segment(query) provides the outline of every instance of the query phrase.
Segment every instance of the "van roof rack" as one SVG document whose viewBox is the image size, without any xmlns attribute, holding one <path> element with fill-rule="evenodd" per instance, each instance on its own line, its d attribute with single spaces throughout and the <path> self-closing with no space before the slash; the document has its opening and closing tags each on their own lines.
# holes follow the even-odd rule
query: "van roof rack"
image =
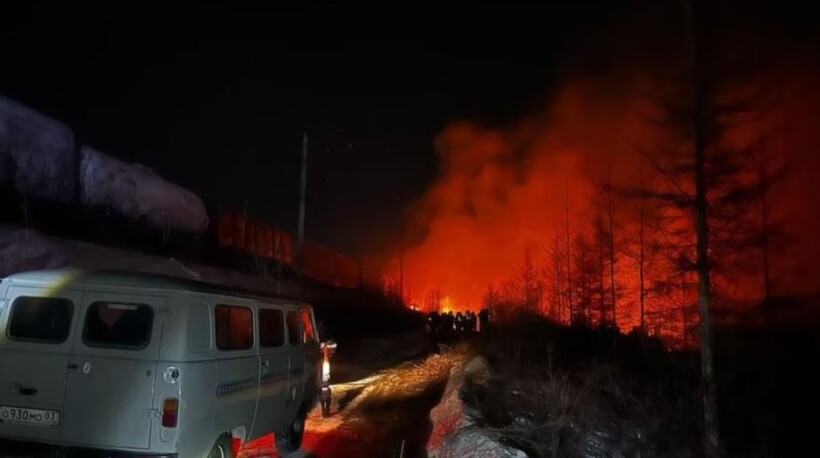
<svg viewBox="0 0 820 458">
<path fill-rule="evenodd" d="M 259 300 L 286 300 L 303 303 L 300 299 L 241 288 L 231 287 L 203 281 L 154 273 L 120 270 L 89 270 L 64 268 L 58 269 L 29 271 L 12 274 L 2 280 L 12 283 L 34 283 L 63 288 L 69 285 L 104 286 L 116 286 L 134 288 L 149 288 L 196 292 L 236 296 Z"/>
</svg>

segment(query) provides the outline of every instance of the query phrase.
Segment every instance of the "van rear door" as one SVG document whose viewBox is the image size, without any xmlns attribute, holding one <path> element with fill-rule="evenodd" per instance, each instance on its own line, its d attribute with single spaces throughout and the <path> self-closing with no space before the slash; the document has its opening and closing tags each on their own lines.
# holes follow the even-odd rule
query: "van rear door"
<svg viewBox="0 0 820 458">
<path fill-rule="evenodd" d="M 285 406 L 286 399 L 288 395 L 289 361 L 285 327 L 285 315 L 281 307 L 264 304 L 258 304 L 257 317 L 259 341 L 258 350 L 260 362 L 260 373 L 258 403 L 256 417 L 251 437 L 256 438 L 272 432 L 288 423 L 289 418 Z"/>
<path fill-rule="evenodd" d="M 299 309 L 302 322 L 301 329 L 302 333 L 304 374 L 302 380 L 303 386 L 307 389 L 315 389 L 314 393 L 305 393 L 306 397 L 308 395 L 318 396 L 321 385 L 321 375 L 322 355 L 319 342 L 319 338 L 312 310 L 309 306 L 303 306 Z M 311 403 L 317 399 L 310 399 Z M 310 404 L 309 408 L 314 407 Z"/>
<path fill-rule="evenodd" d="M 298 309 L 291 306 L 287 310 L 286 320 L 288 335 L 289 375 L 288 379 L 289 385 L 288 391 L 289 395 L 286 402 L 289 417 L 292 418 L 301 404 L 304 370 L 304 356 L 302 340 L 301 315 Z"/>
<path fill-rule="evenodd" d="M 147 449 L 150 444 L 151 421 L 159 416 L 153 409 L 153 392 L 165 304 L 165 297 L 133 294 L 87 292 L 83 298 L 83 305 L 77 318 L 78 323 L 67 378 L 66 416 L 64 427 L 64 438 L 71 443 L 93 447 Z"/>
<path fill-rule="evenodd" d="M 55 291 L 40 288 L 11 286 L 0 308 L 0 397 L 0 437 L 50 442 L 61 440 L 65 419 L 64 398 L 67 366 L 69 362 L 76 318 L 78 316 L 81 294 L 69 290 Z"/>
</svg>

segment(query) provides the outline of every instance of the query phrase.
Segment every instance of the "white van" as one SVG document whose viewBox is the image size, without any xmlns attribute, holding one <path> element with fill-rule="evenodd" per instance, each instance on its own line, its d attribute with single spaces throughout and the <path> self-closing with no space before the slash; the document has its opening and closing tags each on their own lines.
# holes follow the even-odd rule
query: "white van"
<svg viewBox="0 0 820 458">
<path fill-rule="evenodd" d="M 306 414 L 314 405 L 321 390 L 321 353 L 311 306 L 291 300 L 254 297 L 198 282 L 140 273 L 57 270 L 20 273 L 0 281 L 0 450 L 24 442 L 47 444 L 65 453 L 104 450 L 103 456 L 232 457 L 231 440 L 249 441 L 274 431 L 280 453 L 288 453 L 300 447 Z"/>
</svg>

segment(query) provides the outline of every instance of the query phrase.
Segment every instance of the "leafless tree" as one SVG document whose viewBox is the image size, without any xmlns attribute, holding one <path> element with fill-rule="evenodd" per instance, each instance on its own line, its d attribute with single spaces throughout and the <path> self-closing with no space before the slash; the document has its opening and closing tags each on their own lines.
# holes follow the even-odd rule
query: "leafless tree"
<svg viewBox="0 0 820 458">
<path fill-rule="evenodd" d="M 501 297 L 500 293 L 491 282 L 487 287 L 487 289 L 483 297 L 482 303 L 482 307 L 487 309 L 494 315 L 496 314 L 501 303 Z"/>
<path fill-rule="evenodd" d="M 425 296 L 423 302 L 423 310 L 430 312 L 434 311 L 436 312 L 440 311 L 442 304 L 443 297 L 441 291 L 440 287 L 436 285 L 429 290 Z"/>
<path fill-rule="evenodd" d="M 609 237 L 604 228 L 603 219 L 600 214 L 596 217 L 595 224 L 597 237 L 599 266 L 598 275 L 599 283 L 598 287 L 599 315 L 598 323 L 606 326 L 608 309 L 606 302 L 607 297 L 605 285 L 606 268 L 605 267 L 606 252 L 609 248 Z"/>
<path fill-rule="evenodd" d="M 610 164 L 607 184 L 605 188 L 607 192 L 607 211 L 609 230 L 609 254 L 610 260 L 609 265 L 611 296 L 611 309 L 612 307 L 611 324 L 613 327 L 617 327 L 617 292 L 615 276 L 615 264 L 616 260 L 615 245 L 614 207 L 611 164 Z"/>
<path fill-rule="evenodd" d="M 658 250 L 656 244 L 650 243 L 650 234 L 653 230 L 648 221 L 651 212 L 645 190 L 647 186 L 644 179 L 644 161 L 640 160 L 639 181 L 637 191 L 629 188 L 612 186 L 610 190 L 615 189 L 619 195 L 624 196 L 627 203 L 636 204 L 636 208 L 627 205 L 628 220 L 634 219 L 634 224 L 630 224 L 630 233 L 626 235 L 622 250 L 625 257 L 634 261 L 637 272 L 637 297 L 639 317 L 639 329 L 642 335 L 648 334 L 647 321 L 647 300 L 651 289 L 649 276 L 651 260 Z M 654 313 L 655 320 L 654 333 L 659 335 L 657 318 L 660 314 Z"/>
<path fill-rule="evenodd" d="M 715 303 L 726 298 L 719 293 L 743 263 L 737 261 L 748 254 L 757 237 L 751 229 L 754 203 L 758 201 L 760 189 L 759 182 L 755 180 L 754 161 L 748 160 L 756 145 L 754 141 L 744 146 L 736 146 L 726 140 L 731 130 L 755 105 L 747 98 L 726 95 L 741 83 L 741 75 L 732 71 L 721 54 L 715 26 L 708 3 L 693 0 L 685 0 L 684 4 L 685 34 L 685 57 L 679 85 L 655 101 L 664 123 L 679 135 L 681 146 L 654 154 L 645 154 L 662 184 L 643 196 L 656 198 L 663 202 L 665 215 L 676 215 L 675 222 L 668 225 L 663 233 L 670 262 L 668 285 L 679 295 L 680 325 L 684 339 L 698 326 L 701 367 L 705 454 L 711 457 L 721 455 L 713 355 L 712 316 Z M 692 282 L 695 286 L 698 320 L 694 320 L 688 306 Z"/>
<path fill-rule="evenodd" d="M 583 228 L 576 231 L 574 242 L 575 249 L 572 261 L 573 275 L 576 280 L 573 285 L 576 299 L 575 314 L 572 318 L 572 323 L 591 324 L 591 313 L 594 305 L 597 301 L 597 284 L 600 277 L 599 260 L 596 255 L 595 244 L 589 238 Z"/>
<path fill-rule="evenodd" d="M 638 238 L 638 250 L 637 257 L 639 284 L 640 331 L 642 335 L 646 335 L 646 324 L 645 320 L 646 314 L 646 283 L 645 279 L 646 255 L 646 241 L 645 237 L 646 223 L 646 200 L 644 196 L 640 196 L 639 201 Z M 644 165 L 641 161 L 640 170 L 640 186 L 644 187 L 643 173 L 644 175 Z"/>
<path fill-rule="evenodd" d="M 638 230 L 638 251 L 641 327 L 646 327 L 646 294 L 651 290 L 669 301 L 658 316 L 680 333 L 682 346 L 697 332 L 701 358 L 701 375 L 705 455 L 712 457 L 721 455 L 713 355 L 712 328 L 713 310 L 716 304 L 726 304 L 732 278 L 752 263 L 746 262 L 759 239 L 756 209 L 766 175 L 755 170 L 755 161 L 749 161 L 757 147 L 756 141 L 741 146 L 727 140 L 732 131 L 757 105 L 748 91 L 736 90 L 745 83 L 739 69 L 748 72 L 748 67 L 729 65 L 718 40 L 718 30 L 708 3 L 695 0 L 684 0 L 685 60 L 676 83 L 663 85 L 654 101 L 660 113 L 659 124 L 669 127 L 680 144 L 651 154 L 635 147 L 643 154 L 655 173 L 654 179 L 640 186 L 646 190 L 635 194 L 640 198 Z M 647 239 L 646 199 L 653 199 L 664 208 L 656 237 L 665 254 L 664 279 L 655 281 L 650 288 L 645 284 Z"/>
<path fill-rule="evenodd" d="M 548 263 L 545 270 L 546 290 L 548 295 L 547 300 L 549 305 L 549 309 L 548 313 L 551 319 L 559 323 L 564 322 L 564 278 L 566 275 L 564 271 L 565 264 L 563 259 L 564 249 L 564 244 L 559 233 L 552 237 L 550 246 L 544 246 L 543 249 L 548 258 Z"/>
<path fill-rule="evenodd" d="M 565 202 L 565 240 L 566 246 L 565 255 L 567 278 L 567 304 L 569 311 L 569 321 L 572 322 L 574 318 L 573 287 L 572 272 L 571 259 L 572 261 L 571 246 L 570 221 L 569 183 L 567 183 Z"/>
<path fill-rule="evenodd" d="M 543 283 L 534 264 L 531 251 L 529 249 L 525 249 L 522 262 L 519 268 L 519 275 L 518 282 L 520 286 L 520 291 L 521 301 L 524 309 L 530 312 L 535 312 L 540 310 L 543 287 Z"/>
</svg>

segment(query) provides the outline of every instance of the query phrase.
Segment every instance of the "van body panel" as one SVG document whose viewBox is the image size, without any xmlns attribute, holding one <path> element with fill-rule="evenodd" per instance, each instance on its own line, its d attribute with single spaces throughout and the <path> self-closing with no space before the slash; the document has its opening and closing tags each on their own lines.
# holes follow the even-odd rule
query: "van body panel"
<svg viewBox="0 0 820 458">
<path fill-rule="evenodd" d="M 214 424 L 214 413 L 215 399 L 213 395 L 216 391 L 216 365 L 214 361 L 202 361 L 190 363 L 180 363 L 174 362 L 160 363 L 160 368 L 164 365 L 177 367 L 180 372 L 179 381 L 174 385 L 168 384 L 162 377 L 158 377 L 157 402 L 161 402 L 161 398 L 178 389 L 180 394 L 180 406 L 178 427 L 175 429 L 163 428 L 157 423 L 157 430 L 159 434 L 156 447 L 152 446 L 152 451 L 164 452 L 173 450 L 181 457 L 198 457 L 205 456 L 215 440 L 224 430 L 217 434 L 217 429 Z"/>
<path fill-rule="evenodd" d="M 58 441 L 62 439 L 67 412 L 64 405 L 66 373 L 70 358 L 72 340 L 75 330 L 82 294 L 71 290 L 55 291 L 47 288 L 11 286 L 6 291 L 3 310 L 0 314 L 0 375 L 0 406 L 39 409 L 59 412 L 60 416 L 59 424 L 52 426 L 39 426 L 13 423 L 0 419 L 0 437 L 10 437 L 29 440 Z M 73 308 L 69 333 L 63 343 L 43 343 L 15 339 L 9 335 L 10 318 L 14 308 L 21 303 L 14 303 L 19 297 L 56 297 L 68 299 L 72 302 Z"/>
<path fill-rule="evenodd" d="M 158 414 L 154 407 L 154 389 L 165 304 L 165 297 L 145 294 L 106 292 L 91 292 L 85 294 L 79 320 L 86 326 L 94 312 L 93 304 L 106 303 L 121 304 L 129 306 L 148 306 L 153 311 L 149 340 L 145 348 L 120 348 L 96 345 L 86 340 L 85 332 L 76 333 L 66 384 L 67 393 L 64 438 L 69 443 L 100 447 L 124 447 L 134 449 L 147 449 L 150 444 L 151 426 L 153 421 L 157 421 Z"/>
<path fill-rule="evenodd" d="M 229 434 L 233 429 L 242 428 L 246 431 L 251 431 L 256 410 L 258 383 L 258 358 L 254 353 L 246 356 L 241 356 L 231 359 L 221 359 L 216 361 L 215 369 L 216 388 L 211 395 L 215 398 L 214 407 L 214 424 L 217 430 Z"/>
<path fill-rule="evenodd" d="M 213 350 L 213 316 L 207 302 L 203 300 L 192 300 L 186 308 L 187 314 L 187 324 L 184 326 L 180 325 L 177 329 L 185 329 L 187 336 L 187 351 L 190 355 L 185 359 L 190 359 L 197 354 L 202 354 L 207 355 Z M 168 345 L 163 347 L 168 350 L 163 354 L 163 359 L 179 359 L 178 355 L 172 353 L 171 348 L 180 349 L 177 351 L 184 351 L 185 347 L 181 345 Z"/>
</svg>

